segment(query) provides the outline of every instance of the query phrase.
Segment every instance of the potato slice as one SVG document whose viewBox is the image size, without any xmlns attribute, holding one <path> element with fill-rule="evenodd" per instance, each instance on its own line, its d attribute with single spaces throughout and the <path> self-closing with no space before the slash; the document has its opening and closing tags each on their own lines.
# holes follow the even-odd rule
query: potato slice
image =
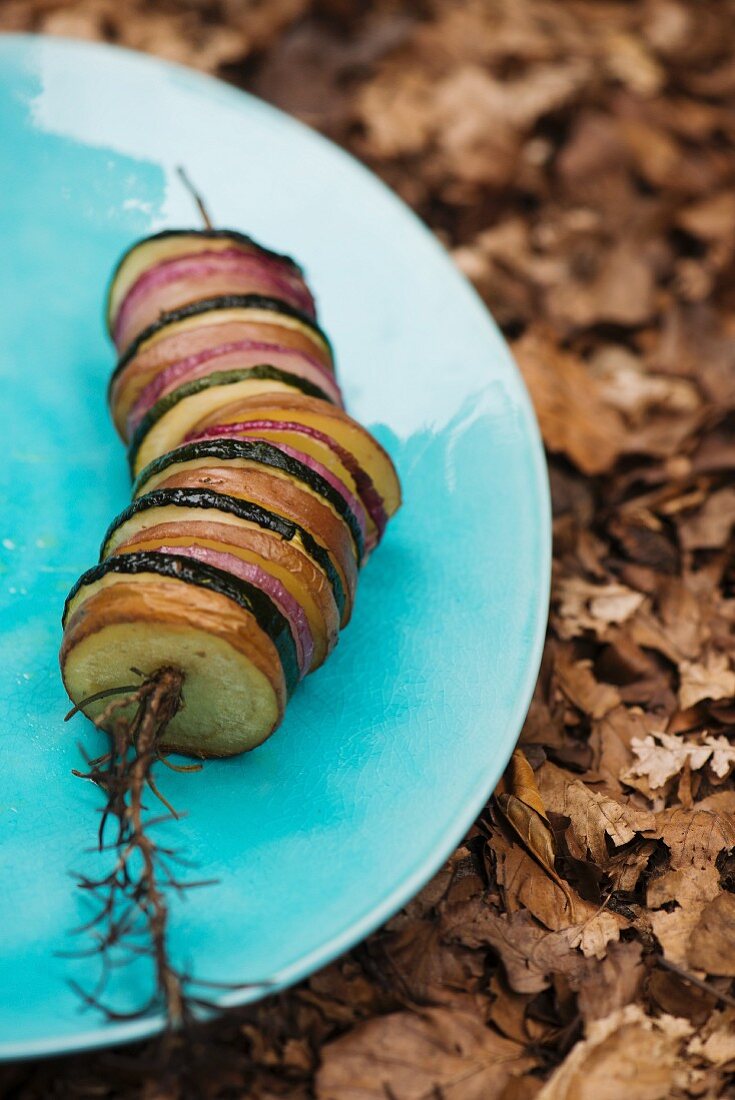
<svg viewBox="0 0 735 1100">
<path fill-rule="evenodd" d="M 273 344 L 314 359 L 333 374 L 334 370 L 331 354 L 317 332 L 289 315 L 263 308 L 213 310 L 184 320 L 166 323 L 132 355 L 121 359 L 110 381 L 108 399 L 117 430 L 126 439 L 126 423 L 131 409 L 144 389 L 160 372 L 189 357 L 202 354 L 214 347 L 248 340 Z"/>
<path fill-rule="evenodd" d="M 145 574 L 134 577 L 117 576 L 87 596 L 67 621 L 60 657 L 62 676 L 69 696 L 76 705 L 92 694 L 133 682 L 133 667 L 148 675 L 162 667 L 174 667 L 184 672 L 183 705 L 165 731 L 162 748 L 201 757 L 228 756 L 252 749 L 267 739 L 282 719 L 287 695 L 282 668 L 275 646 L 251 614 L 218 593 L 188 586 L 184 597 L 181 590 L 183 582 Z M 86 705 L 81 709 L 93 720 L 103 712 L 109 700 Z"/>
<path fill-rule="evenodd" d="M 140 473 L 133 487 L 134 498 L 153 490 L 172 473 L 197 470 L 201 472 L 210 467 L 224 465 L 228 468 L 242 471 L 241 478 L 244 485 L 250 481 L 248 471 L 267 472 L 308 493 L 321 504 L 326 505 L 335 517 L 345 523 L 352 537 L 358 563 L 363 562 L 367 517 L 363 505 L 325 466 L 318 470 L 309 455 L 303 455 L 303 461 L 268 442 L 241 440 L 226 437 L 186 444 L 156 459 Z"/>
<path fill-rule="evenodd" d="M 303 380 L 263 365 L 239 371 L 227 372 L 221 376 L 216 374 L 181 387 L 157 403 L 139 424 L 130 443 L 129 459 L 133 475 L 137 476 L 151 461 L 172 450 L 182 442 L 198 418 L 214 411 L 230 400 L 263 394 L 290 392 L 296 387 L 304 388 L 308 384 Z M 317 390 L 309 384 L 310 389 Z"/>
</svg>

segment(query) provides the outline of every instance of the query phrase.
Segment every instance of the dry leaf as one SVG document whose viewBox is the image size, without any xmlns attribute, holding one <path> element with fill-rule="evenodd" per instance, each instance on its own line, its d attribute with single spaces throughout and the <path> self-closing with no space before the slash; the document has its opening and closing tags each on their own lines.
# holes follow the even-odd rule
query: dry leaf
<svg viewBox="0 0 735 1100">
<path fill-rule="evenodd" d="M 317 1100 L 385 1100 L 386 1096 L 398 1097 L 402 1100 L 424 1100 L 439 1093 L 448 1100 L 492 1100 L 500 1097 L 508 1079 L 534 1066 L 534 1059 L 523 1054 L 522 1047 L 487 1027 L 479 1016 L 462 1011 L 439 1008 L 419 1013 L 400 1013 L 373 1019 L 323 1048 L 322 1063 L 316 1078 Z"/>
<path fill-rule="evenodd" d="M 723 891 L 712 899 L 704 908 L 698 925 L 692 932 L 689 942 L 688 959 L 690 966 L 707 971 L 710 974 L 735 977 L 735 952 L 733 948 L 733 929 L 735 929 L 735 895 Z"/>
<path fill-rule="evenodd" d="M 679 536 L 683 547 L 688 550 L 715 549 L 726 546 L 735 522 L 735 489 L 728 487 L 712 494 L 694 515 L 683 520 L 679 526 Z"/>
<path fill-rule="evenodd" d="M 692 1032 L 688 1021 L 666 1018 L 654 1020 L 646 1016 L 636 1004 L 628 1006 L 590 1024 L 586 1040 L 577 1044 L 538 1095 L 538 1100 L 619 1100 L 623 1096 L 628 1100 L 669 1100 L 674 1088 L 681 1041 Z"/>
<path fill-rule="evenodd" d="M 641 945 L 635 942 L 610 944 L 603 960 L 592 959 L 578 981 L 578 1006 L 585 1023 L 602 1018 L 634 1001 L 638 995 L 645 976 Z"/>
<path fill-rule="evenodd" d="M 698 868 L 703 870 L 712 865 L 723 850 L 735 847 L 735 791 L 727 790 L 701 800 L 691 809 L 673 807 L 655 814 L 655 823 L 645 832 L 664 840 L 670 853 L 671 865 L 674 869 Z"/>
<path fill-rule="evenodd" d="M 555 847 L 553 835 L 545 811 L 543 801 L 539 793 L 533 770 L 520 749 L 515 749 L 500 785 L 496 793 L 496 805 L 512 829 L 554 880 L 559 881 L 555 869 Z"/>
<path fill-rule="evenodd" d="M 619 414 L 604 403 L 594 380 L 577 360 L 555 348 L 554 344 L 536 335 L 527 335 L 514 344 L 514 352 L 532 397 L 546 445 L 553 452 L 563 452 L 583 473 L 594 474 L 605 472 L 613 466 L 622 448 L 625 428 Z"/>
<path fill-rule="evenodd" d="M 646 900 L 651 911 L 649 917 L 653 931 L 669 961 L 685 967 L 689 965 L 688 952 L 691 935 L 699 923 L 705 906 L 721 892 L 719 875 L 714 866 L 710 864 L 704 867 L 671 870 L 649 883 Z"/>
<path fill-rule="evenodd" d="M 617 847 L 628 843 L 638 834 L 655 828 L 655 819 L 653 814 L 621 804 L 613 799 L 594 792 L 577 779 L 570 779 L 559 769 L 547 762 L 539 771 L 539 787 L 548 809 L 570 818 L 573 831 L 581 848 L 586 849 L 594 861 L 604 866 L 609 858 L 606 837 Z"/>
<path fill-rule="evenodd" d="M 596 719 L 602 718 L 610 711 L 617 707 L 621 701 L 619 692 L 614 686 L 599 682 L 594 675 L 591 661 L 586 659 L 574 661 L 567 652 L 561 650 L 556 661 L 555 674 L 560 688 L 569 701 L 584 713 Z"/>
<path fill-rule="evenodd" d="M 721 1012 L 713 1013 L 701 1033 L 693 1036 L 688 1046 L 688 1055 L 693 1056 L 700 1056 L 715 1065 L 722 1066 L 735 1062 L 735 1013 L 733 1009 L 729 1008 Z"/>
<path fill-rule="evenodd" d="M 679 696 L 682 708 L 686 710 L 704 700 L 718 700 L 735 696 L 735 675 L 725 654 L 710 652 L 702 663 L 684 661 L 679 667 L 681 678 Z"/>
<path fill-rule="evenodd" d="M 642 739 L 632 738 L 631 748 L 636 758 L 635 763 L 620 777 L 628 784 L 640 777 L 645 777 L 649 788 L 654 790 L 665 786 L 668 781 L 678 775 L 686 765 L 694 771 L 702 768 L 709 762 L 714 774 L 719 777 L 725 776 L 735 764 L 735 747 L 723 737 L 704 736 L 700 743 L 685 741 L 682 737 L 662 732 L 656 732 Z"/>
</svg>

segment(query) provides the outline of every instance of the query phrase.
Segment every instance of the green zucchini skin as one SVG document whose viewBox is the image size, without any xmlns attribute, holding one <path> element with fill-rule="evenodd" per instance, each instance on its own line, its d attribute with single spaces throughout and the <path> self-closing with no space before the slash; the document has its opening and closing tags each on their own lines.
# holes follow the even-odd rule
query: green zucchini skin
<svg viewBox="0 0 735 1100">
<path fill-rule="evenodd" d="M 120 526 L 139 513 L 158 507 L 175 507 L 217 510 L 227 513 L 271 531 L 287 541 L 299 538 L 308 554 L 326 575 L 333 593 L 339 616 L 343 615 L 346 599 L 345 591 L 340 577 L 333 565 L 326 550 L 307 531 L 296 524 L 258 505 L 224 494 L 199 488 L 178 489 L 156 489 L 134 501 L 112 521 L 104 536 L 100 552 L 100 562 L 105 560 L 107 547 L 113 534 Z"/>
<path fill-rule="evenodd" d="M 364 538 L 356 517 L 344 498 L 319 474 L 298 460 L 284 453 L 276 446 L 264 441 L 221 438 L 186 444 L 153 460 L 138 476 L 133 485 L 134 496 L 148 479 L 179 463 L 201 459 L 211 458 L 219 462 L 239 459 L 252 461 L 284 472 L 305 484 L 329 503 L 348 526 L 356 548 L 358 561 L 362 562 L 364 555 Z"/>
<path fill-rule="evenodd" d="M 292 694 L 299 679 L 296 645 L 288 622 L 268 596 L 257 587 L 214 566 L 179 555 L 147 551 L 138 551 L 109 558 L 84 573 L 72 588 L 65 603 L 62 622 L 65 626 L 70 601 L 84 586 L 94 583 L 111 573 L 126 575 L 153 573 L 161 577 L 177 580 L 210 590 L 228 598 L 253 615 L 260 626 L 273 642 L 282 665 L 288 696 Z"/>
<path fill-rule="evenodd" d="M 216 372 L 183 384 L 159 399 L 148 411 L 138 425 L 130 441 L 128 452 L 129 463 L 132 472 L 138 451 L 145 437 L 158 420 L 183 399 L 217 386 L 234 384 L 249 379 L 271 380 L 281 382 L 308 396 L 334 404 L 331 398 L 315 384 L 268 364 L 264 363 L 250 367 Z"/>
<path fill-rule="evenodd" d="M 278 299 L 256 294 L 247 295 L 223 295 L 191 303 L 174 310 L 162 313 L 159 319 L 142 331 L 120 357 L 110 379 L 110 386 L 144 343 L 167 326 L 194 316 L 218 310 L 238 308 L 262 309 L 292 317 L 298 320 L 317 334 L 324 342 L 333 358 L 332 345 L 327 335 L 313 319 L 298 309 Z"/>
</svg>

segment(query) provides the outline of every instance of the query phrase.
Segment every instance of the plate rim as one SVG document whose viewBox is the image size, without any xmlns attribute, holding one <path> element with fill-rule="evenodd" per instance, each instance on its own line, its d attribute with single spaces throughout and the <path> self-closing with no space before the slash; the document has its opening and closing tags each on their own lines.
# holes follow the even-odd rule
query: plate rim
<svg viewBox="0 0 735 1100">
<path fill-rule="evenodd" d="M 529 543 L 535 543 L 535 562 L 541 574 L 537 580 L 539 596 L 529 633 L 523 679 L 508 717 L 502 740 L 463 808 L 443 838 L 405 878 L 355 920 L 349 921 L 342 931 L 277 974 L 267 985 L 262 983 L 216 998 L 222 1010 L 246 1005 L 296 984 L 330 963 L 371 934 L 414 897 L 447 860 L 477 818 L 512 754 L 530 705 L 541 662 L 547 627 L 551 580 L 551 500 L 547 466 L 539 426 L 525 382 L 508 343 L 480 295 L 456 267 L 432 231 L 395 192 L 355 156 L 302 121 L 262 99 L 219 78 L 151 54 L 111 43 L 35 33 L 1 32 L 0 37 L 0 61 L 7 48 L 43 48 L 72 53 L 112 54 L 132 66 L 163 70 L 206 94 L 213 90 L 236 105 L 245 103 L 302 133 L 340 157 L 412 221 L 463 287 L 469 303 L 481 310 L 506 349 L 509 369 L 516 377 L 516 406 L 522 418 L 539 513 Z M 77 1053 L 144 1040 L 163 1030 L 165 1019 L 160 1013 L 135 1021 L 103 1022 L 70 1035 L 15 1041 L 0 1041 L 0 1062 L 43 1058 Z"/>
</svg>

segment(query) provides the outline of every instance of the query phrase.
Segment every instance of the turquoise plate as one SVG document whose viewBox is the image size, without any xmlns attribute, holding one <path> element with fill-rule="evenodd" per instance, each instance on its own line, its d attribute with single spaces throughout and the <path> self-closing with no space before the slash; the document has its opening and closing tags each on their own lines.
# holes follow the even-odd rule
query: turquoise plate
<svg viewBox="0 0 735 1100">
<path fill-rule="evenodd" d="M 110 1024 L 95 1010 L 82 1010 L 68 979 L 92 986 L 99 974 L 96 959 L 70 960 L 60 954 L 87 945 L 71 932 L 87 912 L 69 872 L 92 871 L 104 857 L 84 851 L 94 843 L 100 798 L 94 786 L 70 775 L 80 763 L 80 740 L 94 754 L 103 741 L 85 719 L 63 724 L 67 703 L 57 670 L 62 600 L 77 575 L 95 561 L 102 532 L 130 495 L 124 454 L 108 420 L 104 392 L 113 357 L 102 328 L 102 297 L 113 263 L 133 239 L 160 227 L 196 224 L 196 213 L 174 170 L 183 163 L 206 197 L 218 224 L 237 227 L 303 260 L 333 340 L 350 410 L 374 430 L 397 462 L 406 502 L 363 576 L 353 620 L 329 663 L 300 687 L 281 729 L 267 744 L 245 757 L 207 764 L 200 775 L 163 774 L 165 793 L 187 818 L 163 829 L 215 884 L 172 903 L 174 957 L 204 979 L 257 983 L 224 999 L 236 1004 L 297 981 L 350 947 L 401 907 L 439 867 L 474 820 L 504 768 L 522 724 L 537 673 L 545 627 L 550 566 L 549 498 L 542 449 L 528 397 L 506 346 L 484 307 L 430 234 L 386 188 L 349 156 L 293 120 L 232 88 L 180 68 L 116 49 L 53 39 L 0 37 L 0 241 L 0 364 L 2 637 L 0 643 L 0 1052 L 7 1058 L 75 1050 L 141 1037 L 160 1027 L 160 1019 Z M 107 998 L 124 1010 L 144 1000 L 152 975 L 144 962 L 117 975 Z"/>
</svg>

